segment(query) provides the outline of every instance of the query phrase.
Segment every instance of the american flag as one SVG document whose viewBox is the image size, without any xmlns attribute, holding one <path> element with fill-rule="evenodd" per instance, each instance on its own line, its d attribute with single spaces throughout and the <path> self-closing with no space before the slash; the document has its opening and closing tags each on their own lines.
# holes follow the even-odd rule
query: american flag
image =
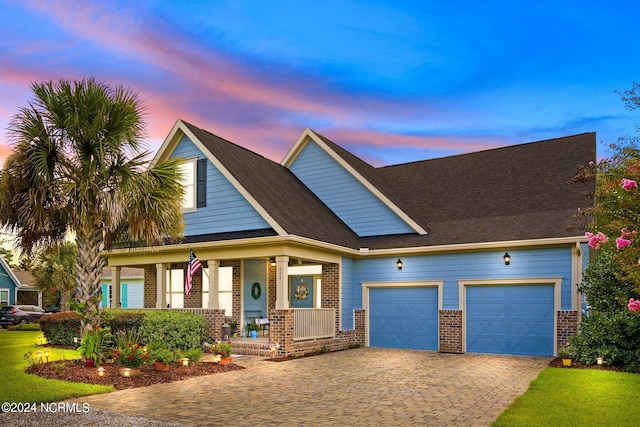
<svg viewBox="0 0 640 427">
<path fill-rule="evenodd" d="M 189 296 L 192 288 L 192 281 L 195 274 L 202 266 L 201 262 L 198 259 L 192 249 L 191 251 L 187 268 L 187 273 L 185 285 L 185 290 L 186 296 Z"/>
</svg>

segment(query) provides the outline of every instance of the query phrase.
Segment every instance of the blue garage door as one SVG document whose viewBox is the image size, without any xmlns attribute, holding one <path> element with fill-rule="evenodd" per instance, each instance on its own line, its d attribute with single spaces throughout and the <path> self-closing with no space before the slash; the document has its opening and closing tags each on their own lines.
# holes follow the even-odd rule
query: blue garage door
<svg viewBox="0 0 640 427">
<path fill-rule="evenodd" d="M 467 352 L 546 356 L 553 355 L 554 333 L 554 286 L 519 285 L 517 286 L 467 286 L 466 291 L 466 324 Z"/>
<path fill-rule="evenodd" d="M 369 328 L 370 346 L 427 350 L 438 350 L 438 292 L 436 287 L 408 287 L 406 288 L 371 288 L 369 294 Z"/>
</svg>

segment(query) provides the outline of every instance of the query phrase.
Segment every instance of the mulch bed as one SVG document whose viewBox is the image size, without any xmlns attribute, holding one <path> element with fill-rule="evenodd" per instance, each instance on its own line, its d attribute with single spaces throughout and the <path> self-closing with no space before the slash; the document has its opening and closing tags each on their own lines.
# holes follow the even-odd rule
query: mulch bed
<svg viewBox="0 0 640 427">
<path fill-rule="evenodd" d="M 115 364 L 103 364 L 105 371 L 105 377 L 99 377 L 95 367 L 85 367 L 83 363 L 69 360 L 37 364 L 26 368 L 26 373 L 37 375 L 45 378 L 101 385 L 113 385 L 117 390 L 148 386 L 153 384 L 173 382 L 199 376 L 239 370 L 244 368 L 233 363 L 226 365 L 210 362 L 201 362 L 191 366 L 172 365 L 169 371 L 156 371 L 153 366 L 141 366 L 141 376 L 130 378 L 126 378 L 120 375 L 120 366 Z"/>
<path fill-rule="evenodd" d="M 563 365 L 562 358 L 556 357 L 549 364 L 549 366 L 553 367 L 569 369 L 590 369 L 603 370 L 616 371 L 623 372 L 622 368 L 616 366 L 598 365 L 588 365 L 583 363 L 579 361 L 573 360 L 571 366 L 567 367 Z"/>
</svg>

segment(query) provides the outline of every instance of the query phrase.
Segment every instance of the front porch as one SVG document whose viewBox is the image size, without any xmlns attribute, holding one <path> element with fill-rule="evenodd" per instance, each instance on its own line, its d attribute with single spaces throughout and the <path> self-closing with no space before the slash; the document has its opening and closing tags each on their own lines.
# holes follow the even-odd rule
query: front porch
<svg viewBox="0 0 640 427">
<path fill-rule="evenodd" d="M 364 345 L 365 321 L 364 310 L 355 310 L 355 328 L 351 330 L 335 330 L 335 309 L 293 309 L 277 310 L 273 309 L 269 314 L 270 328 L 256 338 L 237 336 L 228 339 L 232 344 L 233 353 L 238 354 L 271 357 L 288 356 L 294 354 L 301 355 L 318 351 L 326 348 L 332 351 L 347 349 L 355 345 Z M 221 340 L 225 338 L 223 328 L 229 318 L 224 316 L 224 311 L 207 309 L 193 309 L 185 308 L 168 310 L 187 311 L 202 315 L 207 321 L 209 328 L 209 335 L 215 340 Z"/>
<path fill-rule="evenodd" d="M 120 269 L 125 265 L 144 268 L 144 306 L 148 308 L 190 311 L 201 315 L 208 321 L 210 337 L 218 341 L 226 338 L 223 324 L 236 323 L 239 334 L 231 340 L 235 354 L 271 356 L 274 348 L 278 356 L 309 353 L 325 348 L 336 350 L 364 344 L 364 310 L 356 310 L 345 314 L 346 322 L 341 319 L 341 289 L 340 282 L 342 257 L 327 252 L 281 246 L 277 249 L 266 247 L 259 249 L 264 255 L 260 256 L 253 251 L 250 257 L 237 256 L 247 252 L 203 247 L 193 249 L 203 266 L 192 278 L 192 289 L 190 295 L 184 293 L 184 281 L 188 264 L 184 260 L 189 251 L 181 244 L 169 250 L 144 254 L 133 259 L 128 252 L 110 254 L 109 263 L 112 269 L 114 283 L 120 280 Z M 268 330 L 255 339 L 247 338 L 247 325 L 256 319 L 269 320 Z M 120 294 L 112 297 L 112 305 L 118 305 Z M 275 252 L 292 255 L 270 255 Z M 116 293 L 120 286 L 113 286 Z M 348 328 L 342 329 L 343 322 Z"/>
</svg>

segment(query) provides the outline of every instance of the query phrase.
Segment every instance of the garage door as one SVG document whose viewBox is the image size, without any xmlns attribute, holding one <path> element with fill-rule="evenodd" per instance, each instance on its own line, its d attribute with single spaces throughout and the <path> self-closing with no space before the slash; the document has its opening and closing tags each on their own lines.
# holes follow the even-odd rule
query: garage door
<svg viewBox="0 0 640 427">
<path fill-rule="evenodd" d="M 407 287 L 405 288 L 370 288 L 369 295 L 369 342 L 371 347 L 384 347 L 429 350 L 438 350 L 438 290 L 434 287 Z"/>
<path fill-rule="evenodd" d="M 537 355 L 544 356 L 553 355 L 554 333 L 554 286 L 519 285 L 517 286 L 467 286 L 466 291 L 466 334 L 467 352 L 474 352 L 523 355 Z"/>
</svg>

